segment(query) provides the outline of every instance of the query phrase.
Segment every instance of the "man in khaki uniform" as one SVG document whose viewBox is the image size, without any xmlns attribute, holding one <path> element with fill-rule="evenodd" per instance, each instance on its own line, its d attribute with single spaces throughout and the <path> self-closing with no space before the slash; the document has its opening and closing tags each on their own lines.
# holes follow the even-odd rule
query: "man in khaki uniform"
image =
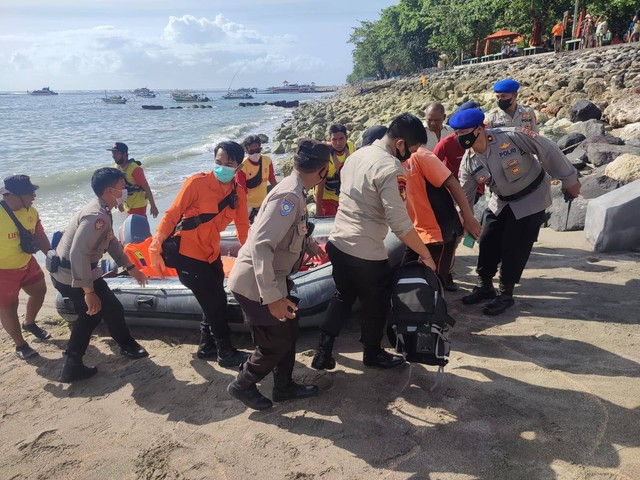
<svg viewBox="0 0 640 480">
<path fill-rule="evenodd" d="M 74 215 L 56 248 L 59 267 L 50 268 L 53 285 L 63 296 L 71 299 L 78 317 L 72 329 L 70 338 L 64 353 L 65 359 L 60 378 L 61 382 L 71 382 L 88 378 L 98 372 L 97 368 L 85 366 L 82 361 L 93 331 L 101 320 L 105 321 L 112 337 L 118 344 L 123 355 L 135 359 L 148 356 L 146 350 L 133 339 L 125 323 L 123 306 L 110 289 L 103 278 L 99 262 L 104 253 L 108 252 L 118 265 L 125 268 L 141 285 L 147 284 L 145 275 L 135 268 L 124 252 L 122 246 L 113 233 L 111 209 L 122 204 L 126 197 L 124 173 L 114 168 L 102 168 L 95 171 L 91 180 L 91 186 L 97 196 Z"/>
<path fill-rule="evenodd" d="M 340 194 L 340 205 L 326 249 L 332 263 L 336 292 L 329 305 L 326 317 L 321 327 L 320 341 L 311 366 L 316 369 L 331 369 L 335 367 L 335 361 L 332 356 L 333 342 L 350 315 L 353 304 L 358 297 L 363 305 L 361 339 L 364 349 L 363 361 L 365 365 L 386 368 L 395 367 L 404 363 L 403 357 L 388 353 L 380 346 L 390 302 L 392 274 L 384 241 L 389 229 L 404 243 L 419 255 L 420 260 L 435 271 L 436 267 L 429 252 L 415 230 L 406 209 L 406 175 L 400 162 L 409 158 L 419 147 L 427 142 L 427 133 L 420 119 L 411 114 L 405 113 L 394 119 L 384 137 L 371 145 L 360 149 L 348 158 L 343 168 L 342 186 Z"/>
<path fill-rule="evenodd" d="M 262 410 L 272 407 L 272 402 L 258 391 L 256 384 L 272 371 L 274 376 L 273 402 L 318 395 L 318 388 L 313 385 L 301 385 L 294 382 L 292 376 L 295 359 L 295 345 L 298 333 L 298 321 L 295 314 L 296 304 L 289 295 L 290 289 L 290 275 L 297 272 L 305 253 L 316 256 L 326 257 L 316 242 L 308 238 L 308 217 L 306 205 L 307 191 L 322 181 L 327 174 L 330 154 L 330 146 L 306 139 L 300 142 L 298 151 L 294 158 L 294 171 L 268 194 L 260 208 L 248 237 L 229 276 L 227 285 L 242 308 L 246 322 L 249 324 L 256 349 L 243 365 L 236 379 L 227 388 L 230 394 L 253 409 Z"/>
<path fill-rule="evenodd" d="M 534 132 L 538 132 L 539 130 L 534 110 L 531 108 L 517 103 L 518 92 L 520 85 L 516 80 L 510 79 L 505 79 L 494 83 L 494 90 L 499 108 L 493 110 L 488 113 L 485 122 L 488 128 L 509 127 L 520 127 L 529 129 Z"/>
<path fill-rule="evenodd" d="M 577 171 L 553 141 L 549 140 L 526 128 L 514 129 L 484 129 L 484 113 L 477 108 L 455 112 L 450 121 L 461 147 L 467 149 L 460 166 L 460 182 L 471 206 L 479 183 L 490 185 L 492 194 L 483 216 L 483 227 L 479 242 L 479 252 L 477 264 L 478 282 L 472 293 L 462 298 L 462 302 L 468 305 L 491 299 L 482 312 L 487 315 L 497 315 L 514 305 L 513 292 L 515 284 L 519 282 L 533 246 L 545 217 L 545 209 L 551 205 L 551 192 L 549 175 L 562 181 L 562 189 L 568 197 L 573 198 L 579 196 L 580 188 Z M 499 296 L 493 286 L 493 279 L 498 269 L 500 264 Z"/>
</svg>

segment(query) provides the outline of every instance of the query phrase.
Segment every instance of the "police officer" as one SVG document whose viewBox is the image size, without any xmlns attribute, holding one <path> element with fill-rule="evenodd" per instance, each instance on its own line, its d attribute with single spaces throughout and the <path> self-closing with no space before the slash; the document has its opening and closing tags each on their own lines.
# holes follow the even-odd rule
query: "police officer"
<svg viewBox="0 0 640 480">
<path fill-rule="evenodd" d="M 581 193 L 577 171 L 562 153 L 555 143 L 526 128 L 514 129 L 484 129 L 484 113 L 478 109 L 469 109 L 456 112 L 450 120 L 461 146 L 467 150 L 460 165 L 460 182 L 471 205 L 477 186 L 482 183 L 490 185 L 492 193 L 487 209 L 484 213 L 482 232 L 479 241 L 479 255 L 477 264 L 478 282 L 471 294 L 462 298 L 463 304 L 474 304 L 484 300 L 494 299 L 484 307 L 483 312 L 488 315 L 498 315 L 514 304 L 512 295 L 515 284 L 519 282 L 532 248 L 545 217 L 545 210 L 551 203 L 550 179 L 547 174 L 562 181 L 562 188 L 566 195 L 575 198 Z M 497 298 L 492 281 L 499 264 L 500 268 L 499 294 Z"/>
<path fill-rule="evenodd" d="M 517 103 L 518 92 L 520 85 L 516 80 L 510 79 L 504 79 L 494 84 L 494 90 L 497 100 L 498 108 L 491 111 L 487 114 L 486 123 L 489 128 L 506 127 L 520 127 L 527 128 L 535 132 L 539 131 L 534 110 L 531 108 Z"/>
<path fill-rule="evenodd" d="M 336 292 L 329 305 L 326 317 L 321 327 L 321 336 L 312 364 L 314 369 L 331 369 L 336 366 L 332 354 L 334 340 L 349 317 L 353 303 L 359 298 L 363 306 L 361 339 L 364 347 L 363 361 L 365 365 L 383 368 L 392 368 L 404 363 L 403 357 L 388 353 L 380 346 L 390 302 L 391 272 L 384 240 L 390 228 L 398 238 L 419 255 L 420 260 L 435 271 L 436 267 L 427 248 L 416 232 L 410 219 L 405 205 L 407 180 L 401 162 L 409 158 L 427 139 L 427 133 L 420 119 L 411 114 L 405 113 L 394 119 L 384 137 L 371 145 L 360 149 L 348 158 L 343 168 L 342 185 L 340 196 L 340 205 L 326 249 L 332 263 Z"/>
<path fill-rule="evenodd" d="M 303 139 L 294 158 L 294 171 L 270 192 L 261 206 L 245 244 L 241 249 L 228 280 L 228 286 L 241 307 L 252 334 L 256 349 L 242 366 L 237 378 L 227 388 L 230 394 L 252 409 L 263 410 L 272 407 L 272 402 L 258 391 L 256 384 L 272 371 L 274 376 L 273 401 L 281 401 L 318 395 L 318 388 L 313 385 L 300 385 L 291 380 L 295 359 L 295 345 L 298 334 L 298 321 L 295 314 L 296 304 L 289 295 L 291 284 L 288 276 L 297 272 L 304 254 L 322 257 L 326 256 L 315 242 L 308 238 L 308 218 L 306 205 L 307 191 L 322 181 L 327 173 L 331 150 L 329 146 L 309 139 Z"/>
<path fill-rule="evenodd" d="M 88 378 L 97 373 L 97 368 L 84 365 L 82 361 L 92 333 L 100 321 L 104 320 L 113 339 L 118 343 L 122 354 L 132 359 L 147 357 L 147 352 L 131 335 L 125 323 L 123 306 L 102 277 L 102 271 L 98 264 L 104 253 L 108 252 L 118 265 L 125 268 L 140 285 L 146 285 L 146 276 L 134 267 L 113 232 L 111 210 L 123 204 L 126 196 L 125 174 L 116 168 L 99 168 L 92 176 L 91 185 L 96 197 L 74 215 L 56 248 L 59 264 L 59 269 L 51 268 L 52 284 L 62 295 L 71 299 L 78 317 L 72 329 L 70 338 L 64 353 L 65 358 L 60 378 L 61 382 L 71 382 Z"/>
</svg>

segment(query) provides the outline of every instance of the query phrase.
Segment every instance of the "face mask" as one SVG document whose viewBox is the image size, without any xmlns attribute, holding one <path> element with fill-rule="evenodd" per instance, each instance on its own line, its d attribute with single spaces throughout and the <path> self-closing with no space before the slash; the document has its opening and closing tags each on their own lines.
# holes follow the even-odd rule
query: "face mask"
<svg viewBox="0 0 640 480">
<path fill-rule="evenodd" d="M 512 99 L 499 99 L 498 102 L 499 109 L 506 110 L 512 105 Z"/>
<path fill-rule="evenodd" d="M 214 174 L 218 180 L 222 183 L 228 183 L 234 178 L 235 172 L 235 168 L 221 165 L 217 164 L 214 164 L 214 168 L 213 170 Z"/>
<path fill-rule="evenodd" d="M 123 189 L 120 197 L 115 197 L 115 194 L 114 197 L 117 201 L 117 205 L 120 206 L 124 205 L 124 204 L 128 197 L 128 191 L 125 189 Z"/>
<path fill-rule="evenodd" d="M 463 135 L 459 135 L 458 134 L 457 139 L 462 148 L 466 150 L 471 148 L 479 136 L 479 134 L 475 135 L 473 131 Z"/>
<path fill-rule="evenodd" d="M 405 142 L 405 154 L 403 155 L 400 154 L 400 150 L 398 148 L 395 157 L 402 162 L 403 162 L 407 160 L 411 157 L 412 153 L 407 146 L 406 141 Z"/>
<path fill-rule="evenodd" d="M 256 153 L 248 155 L 248 157 L 253 163 L 257 163 L 260 159 L 261 155 L 260 153 Z"/>
</svg>

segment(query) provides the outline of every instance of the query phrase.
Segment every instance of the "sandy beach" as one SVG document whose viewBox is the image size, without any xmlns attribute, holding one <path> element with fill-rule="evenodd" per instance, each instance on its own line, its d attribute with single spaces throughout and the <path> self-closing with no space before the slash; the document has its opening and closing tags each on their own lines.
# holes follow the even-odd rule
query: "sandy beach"
<svg viewBox="0 0 640 480">
<path fill-rule="evenodd" d="M 458 322 L 451 332 L 452 354 L 442 387 L 431 392 L 436 376 L 434 367 L 408 365 L 387 372 L 363 367 L 356 319 L 336 342 L 337 369 L 321 373 L 309 368 L 318 331 L 301 332 L 294 378 L 321 386 L 320 396 L 310 400 L 282 403 L 265 412 L 251 412 L 224 391 L 235 372 L 195 358 L 197 332 L 135 327 L 132 332 L 150 352 L 150 358 L 132 362 L 116 353 L 115 344 L 102 327 L 97 330 L 84 360 L 99 367 L 98 376 L 71 386 L 57 382 L 69 329 L 54 310 L 54 291 L 51 287 L 38 322 L 54 334 L 49 342 L 31 342 L 41 355 L 29 363 L 18 359 L 5 332 L 0 333 L 0 437 L 2 441 L 0 479 L 250 479 L 635 479 L 640 478 L 640 262 L 639 253 L 593 254 L 582 232 L 559 233 L 543 228 L 516 293 L 516 306 L 499 317 L 483 317 L 480 306 L 463 307 L 459 299 L 473 286 L 476 249 L 461 248 L 456 268 L 460 291 L 447 296 L 451 312 Z M 247 349 L 251 347 L 250 336 L 236 333 L 234 342 Z M 272 382 L 268 377 L 260 387 L 270 397 Z"/>
</svg>

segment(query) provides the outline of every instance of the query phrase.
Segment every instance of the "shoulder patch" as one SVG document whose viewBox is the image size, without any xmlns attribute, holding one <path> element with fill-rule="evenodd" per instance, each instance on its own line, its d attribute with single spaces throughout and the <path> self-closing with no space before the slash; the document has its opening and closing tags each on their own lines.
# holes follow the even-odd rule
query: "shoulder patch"
<svg viewBox="0 0 640 480">
<path fill-rule="evenodd" d="M 285 198 L 281 201 L 280 208 L 280 215 L 282 216 L 286 216 L 290 214 L 294 209 L 294 205 L 293 202 Z"/>
<path fill-rule="evenodd" d="M 528 126 L 522 128 L 521 131 L 523 133 L 534 139 L 537 139 L 539 135 L 535 132 L 531 130 L 530 126 L 526 125 Z"/>
<path fill-rule="evenodd" d="M 406 189 L 407 180 L 406 176 L 402 175 L 397 175 L 397 180 L 399 192 L 401 197 L 403 201 L 406 201 L 407 196 Z"/>
<path fill-rule="evenodd" d="M 105 225 L 105 221 L 99 218 L 95 220 L 94 226 L 96 230 L 101 230 Z"/>
</svg>

